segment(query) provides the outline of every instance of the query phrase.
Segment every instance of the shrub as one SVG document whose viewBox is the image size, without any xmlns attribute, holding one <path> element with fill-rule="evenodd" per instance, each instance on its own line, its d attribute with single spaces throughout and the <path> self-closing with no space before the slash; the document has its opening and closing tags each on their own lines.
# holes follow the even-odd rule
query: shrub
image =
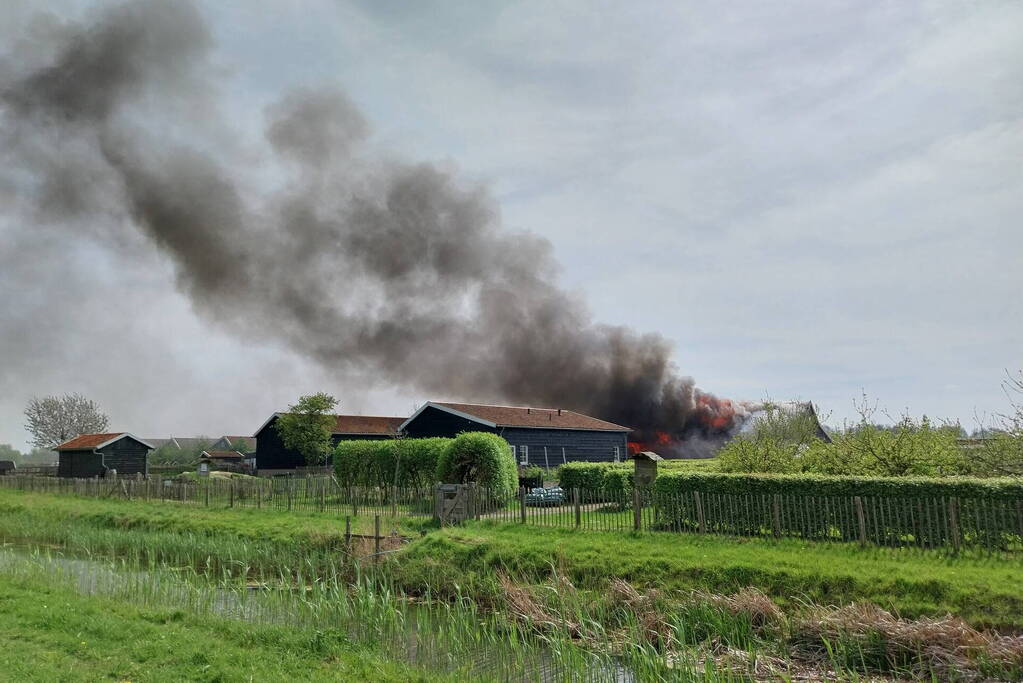
<svg viewBox="0 0 1023 683">
<path fill-rule="evenodd" d="M 528 488 L 539 487 L 543 485 L 545 477 L 545 470 L 538 466 L 524 466 L 519 469 L 518 475 L 520 485 Z"/>
<path fill-rule="evenodd" d="M 517 464 L 511 453 L 510 445 L 502 438 L 494 434 L 483 432 L 465 432 L 450 441 L 443 450 L 437 465 L 436 476 L 439 481 L 446 483 L 467 483 L 474 482 L 489 490 L 496 499 L 503 500 L 513 496 L 518 486 Z"/>
<path fill-rule="evenodd" d="M 393 486 L 422 488 L 430 486 L 436 482 L 437 465 L 445 448 L 453 439 L 443 438 L 426 438 L 420 439 L 360 440 L 339 442 L 334 451 L 334 469 L 339 482 L 343 485 L 356 486 L 383 487 Z"/>
</svg>

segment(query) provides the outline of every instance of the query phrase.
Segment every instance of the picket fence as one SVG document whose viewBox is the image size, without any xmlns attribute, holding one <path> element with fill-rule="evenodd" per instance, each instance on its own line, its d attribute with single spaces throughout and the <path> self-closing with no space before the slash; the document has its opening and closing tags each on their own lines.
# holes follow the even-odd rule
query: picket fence
<svg viewBox="0 0 1023 683">
<path fill-rule="evenodd" d="M 1023 554 L 1023 498 L 979 498 L 774 495 L 746 495 L 699 492 L 662 493 L 641 489 L 619 492 L 574 489 L 540 497 L 523 487 L 510 499 L 478 487 L 467 486 L 469 519 L 550 527 L 612 532 L 649 531 L 751 537 L 794 538 L 819 542 L 848 542 L 876 546 L 939 549 L 954 552 L 969 548 Z M 0 488 L 87 497 L 169 502 L 208 507 L 244 507 L 283 511 L 309 511 L 337 517 L 375 515 L 396 519 L 437 517 L 442 506 L 438 488 L 346 487 L 331 476 L 297 478 L 184 480 L 177 478 L 76 479 L 30 476 L 0 477 Z"/>
</svg>

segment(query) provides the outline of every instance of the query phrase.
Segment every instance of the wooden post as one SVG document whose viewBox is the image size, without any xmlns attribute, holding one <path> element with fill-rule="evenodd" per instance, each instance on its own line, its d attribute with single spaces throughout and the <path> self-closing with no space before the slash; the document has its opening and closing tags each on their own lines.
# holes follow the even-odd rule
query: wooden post
<svg viewBox="0 0 1023 683">
<path fill-rule="evenodd" d="M 772 502 L 772 512 L 773 534 L 775 538 L 781 537 L 781 516 L 780 512 L 781 502 L 781 498 L 780 494 L 774 494 Z"/>
<path fill-rule="evenodd" d="M 326 512 L 326 486 L 321 486 L 320 495 L 320 506 L 321 512 Z"/>
<path fill-rule="evenodd" d="M 634 530 L 638 532 L 641 528 L 641 507 L 640 492 L 638 488 L 634 486 L 633 492 Z"/>
<path fill-rule="evenodd" d="M 351 517 L 346 515 L 345 520 L 345 545 L 349 554 L 351 553 L 352 536 L 351 529 Z"/>
<path fill-rule="evenodd" d="M 948 515 L 951 539 L 955 553 L 960 552 L 961 539 L 958 515 L 958 507 L 956 498 L 950 498 L 948 502 Z"/>
<path fill-rule="evenodd" d="M 210 487 L 212 486 L 212 482 L 209 480 L 207 480 L 204 490 L 204 503 L 205 507 L 209 507 L 210 501 Z"/>
<path fill-rule="evenodd" d="M 699 533 L 703 534 L 706 533 L 706 527 L 703 504 L 701 495 L 699 491 L 693 491 L 695 507 L 697 514 L 698 527 Z"/>
<path fill-rule="evenodd" d="M 374 563 L 378 562 L 380 550 L 381 530 L 380 515 L 376 514 L 374 517 Z"/>
<path fill-rule="evenodd" d="M 233 480 L 229 480 L 228 485 L 229 483 L 229 507 L 234 508 L 235 490 L 235 485 Z"/>
<path fill-rule="evenodd" d="M 578 487 L 572 488 L 575 519 L 575 527 L 578 528 L 581 526 L 581 515 L 580 492 Z"/>
<path fill-rule="evenodd" d="M 527 520 L 526 509 L 526 487 L 522 486 L 519 492 L 520 511 L 521 523 L 525 525 Z"/>
<path fill-rule="evenodd" d="M 853 500 L 857 518 L 859 538 L 860 545 L 864 547 L 867 543 L 866 527 L 864 510 L 862 500 L 860 496 L 854 496 Z"/>
<path fill-rule="evenodd" d="M 292 509 L 293 486 L 293 482 L 289 480 L 287 488 L 287 510 L 290 512 Z"/>
</svg>

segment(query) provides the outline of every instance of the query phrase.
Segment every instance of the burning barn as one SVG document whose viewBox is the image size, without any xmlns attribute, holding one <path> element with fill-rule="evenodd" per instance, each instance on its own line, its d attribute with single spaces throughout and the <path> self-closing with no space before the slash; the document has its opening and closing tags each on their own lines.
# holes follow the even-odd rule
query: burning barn
<svg viewBox="0 0 1023 683">
<path fill-rule="evenodd" d="M 759 402 L 719 399 L 708 394 L 701 394 L 696 397 L 697 409 L 691 413 L 688 419 L 680 423 L 678 430 L 652 429 L 637 433 L 629 443 L 630 453 L 653 451 L 667 457 L 682 458 L 702 458 L 713 457 L 718 450 L 734 438 L 751 433 L 758 425 L 771 418 L 793 419 L 803 421 L 806 429 L 813 432 L 816 437 L 830 443 L 830 438 L 820 422 L 815 408 L 811 402 Z"/>
</svg>

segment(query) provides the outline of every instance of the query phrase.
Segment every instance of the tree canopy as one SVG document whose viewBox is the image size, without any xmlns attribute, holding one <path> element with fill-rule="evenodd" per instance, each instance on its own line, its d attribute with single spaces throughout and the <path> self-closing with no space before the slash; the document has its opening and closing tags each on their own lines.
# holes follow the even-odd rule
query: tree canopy
<svg viewBox="0 0 1023 683">
<path fill-rule="evenodd" d="M 102 433 L 108 429 L 109 419 L 95 402 L 78 393 L 70 393 L 60 396 L 50 396 L 30 399 L 25 410 L 27 420 L 26 429 L 33 435 L 32 444 L 39 448 L 51 449 L 60 444 L 81 434 L 94 433 Z"/>
<path fill-rule="evenodd" d="M 334 411 L 338 403 L 333 396 L 322 392 L 311 395 L 301 396 L 296 404 L 289 406 L 288 412 L 279 416 L 275 426 L 284 446 L 298 451 L 304 458 L 307 464 L 314 466 L 324 464 L 331 449 L 331 436 L 335 421 Z"/>
</svg>

